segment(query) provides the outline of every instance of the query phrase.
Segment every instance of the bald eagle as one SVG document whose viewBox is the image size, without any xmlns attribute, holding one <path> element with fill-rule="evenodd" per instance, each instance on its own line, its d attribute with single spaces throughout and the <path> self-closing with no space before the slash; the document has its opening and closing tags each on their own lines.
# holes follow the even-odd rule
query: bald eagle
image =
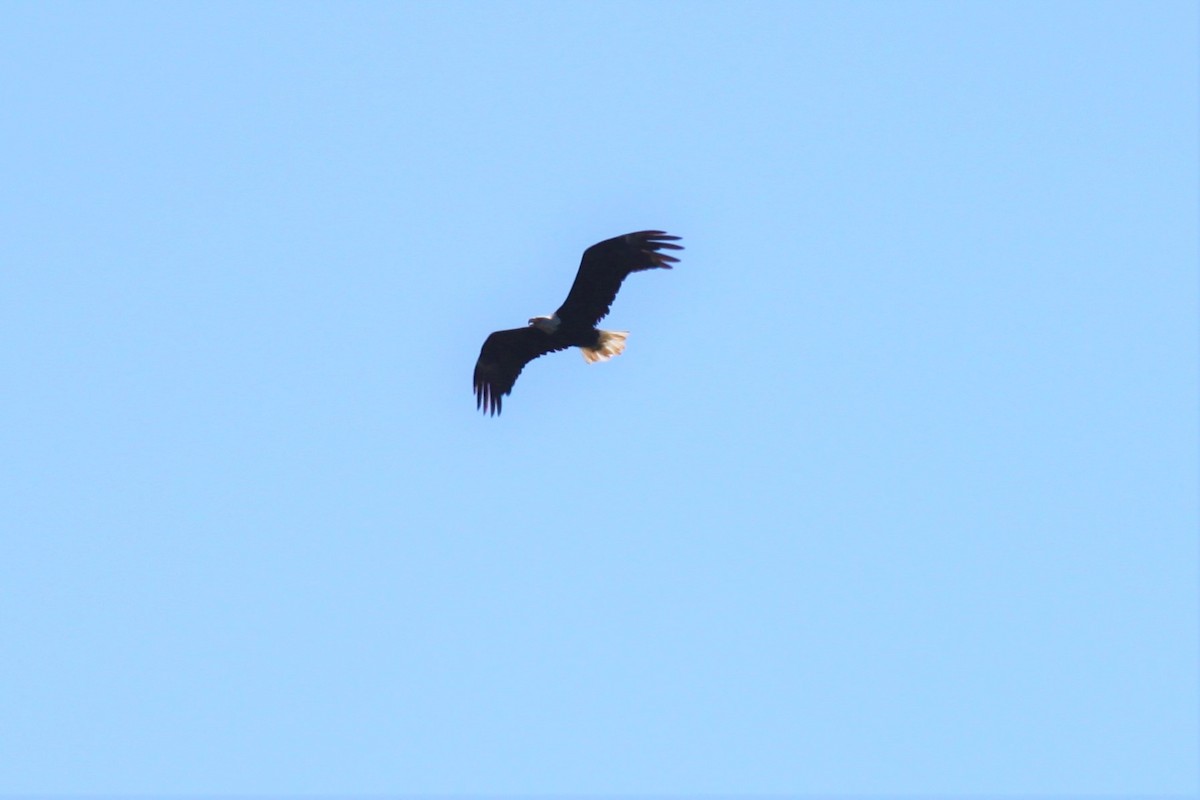
<svg viewBox="0 0 1200 800">
<path fill-rule="evenodd" d="M 595 326 L 608 312 L 624 279 L 631 273 L 656 268 L 668 269 L 679 259 L 660 250 L 681 250 L 682 246 L 672 243 L 680 238 L 655 230 L 631 233 L 603 241 L 585 249 L 577 275 L 566 299 L 553 315 L 530 318 L 526 327 L 494 332 L 485 340 L 474 370 L 473 383 L 478 409 L 495 416 L 501 412 L 502 398 L 509 393 L 525 365 L 539 356 L 577 346 L 588 363 L 604 361 L 623 352 L 628 332 L 599 330 Z"/>
</svg>

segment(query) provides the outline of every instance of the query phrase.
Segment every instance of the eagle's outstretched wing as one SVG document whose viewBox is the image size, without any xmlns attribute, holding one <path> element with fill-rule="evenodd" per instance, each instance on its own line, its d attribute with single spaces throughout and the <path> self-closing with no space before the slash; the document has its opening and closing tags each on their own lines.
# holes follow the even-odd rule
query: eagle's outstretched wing
<svg viewBox="0 0 1200 800">
<path fill-rule="evenodd" d="M 509 393 L 521 371 L 528 362 L 540 356 L 568 348 L 559 339 L 531 326 L 494 332 L 484 342 L 474 370 L 473 382 L 478 408 L 493 415 L 500 414 L 503 396 Z"/>
<path fill-rule="evenodd" d="M 576 278 L 566 299 L 556 313 L 561 320 L 572 327 L 594 327 L 609 311 L 623 280 L 632 272 L 656 268 L 669 268 L 679 259 L 659 250 L 681 250 L 682 246 L 672 243 L 680 238 L 661 231 L 652 230 L 632 233 L 606 240 L 589 247 L 584 253 Z"/>
</svg>

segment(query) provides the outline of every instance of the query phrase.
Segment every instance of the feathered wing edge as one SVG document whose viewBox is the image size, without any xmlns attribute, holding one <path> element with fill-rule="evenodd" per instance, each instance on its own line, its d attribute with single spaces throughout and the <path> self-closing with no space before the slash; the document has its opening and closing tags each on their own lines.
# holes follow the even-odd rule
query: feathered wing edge
<svg viewBox="0 0 1200 800">
<path fill-rule="evenodd" d="M 527 363 L 545 354 L 566 349 L 567 345 L 562 344 L 550 336 L 534 327 L 524 327 L 494 332 L 488 336 L 481 349 L 473 375 L 473 386 L 477 401 L 477 409 L 494 416 L 501 413 L 503 396 L 510 393 L 517 378 Z"/>
<path fill-rule="evenodd" d="M 575 279 L 567 297 L 556 313 L 564 322 L 592 327 L 607 315 L 624 279 L 633 272 L 657 268 L 669 269 L 680 259 L 662 250 L 682 250 L 683 246 L 673 243 L 681 238 L 658 230 L 647 230 L 616 237 L 598 243 L 585 250 Z"/>
</svg>

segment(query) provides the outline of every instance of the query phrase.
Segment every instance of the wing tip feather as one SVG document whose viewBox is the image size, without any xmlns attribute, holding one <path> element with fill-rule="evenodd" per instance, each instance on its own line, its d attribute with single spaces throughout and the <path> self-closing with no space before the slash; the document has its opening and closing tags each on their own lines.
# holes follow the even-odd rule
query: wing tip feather
<svg viewBox="0 0 1200 800">
<path fill-rule="evenodd" d="M 485 382 L 479 382 L 475 384 L 476 404 L 477 410 L 481 411 L 486 416 L 495 416 L 499 414 L 501 410 L 501 397 L 494 386 Z"/>
</svg>

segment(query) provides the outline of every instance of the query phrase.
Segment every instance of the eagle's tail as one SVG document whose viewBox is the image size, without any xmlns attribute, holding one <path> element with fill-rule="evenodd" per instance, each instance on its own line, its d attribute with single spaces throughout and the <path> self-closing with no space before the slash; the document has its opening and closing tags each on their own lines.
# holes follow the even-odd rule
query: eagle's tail
<svg viewBox="0 0 1200 800">
<path fill-rule="evenodd" d="M 608 331 L 600 330 L 598 344 L 593 348 L 582 347 L 581 351 L 584 358 L 589 364 L 607 360 L 622 353 L 625 348 L 625 342 L 628 336 L 628 332 L 620 331 Z"/>
</svg>

